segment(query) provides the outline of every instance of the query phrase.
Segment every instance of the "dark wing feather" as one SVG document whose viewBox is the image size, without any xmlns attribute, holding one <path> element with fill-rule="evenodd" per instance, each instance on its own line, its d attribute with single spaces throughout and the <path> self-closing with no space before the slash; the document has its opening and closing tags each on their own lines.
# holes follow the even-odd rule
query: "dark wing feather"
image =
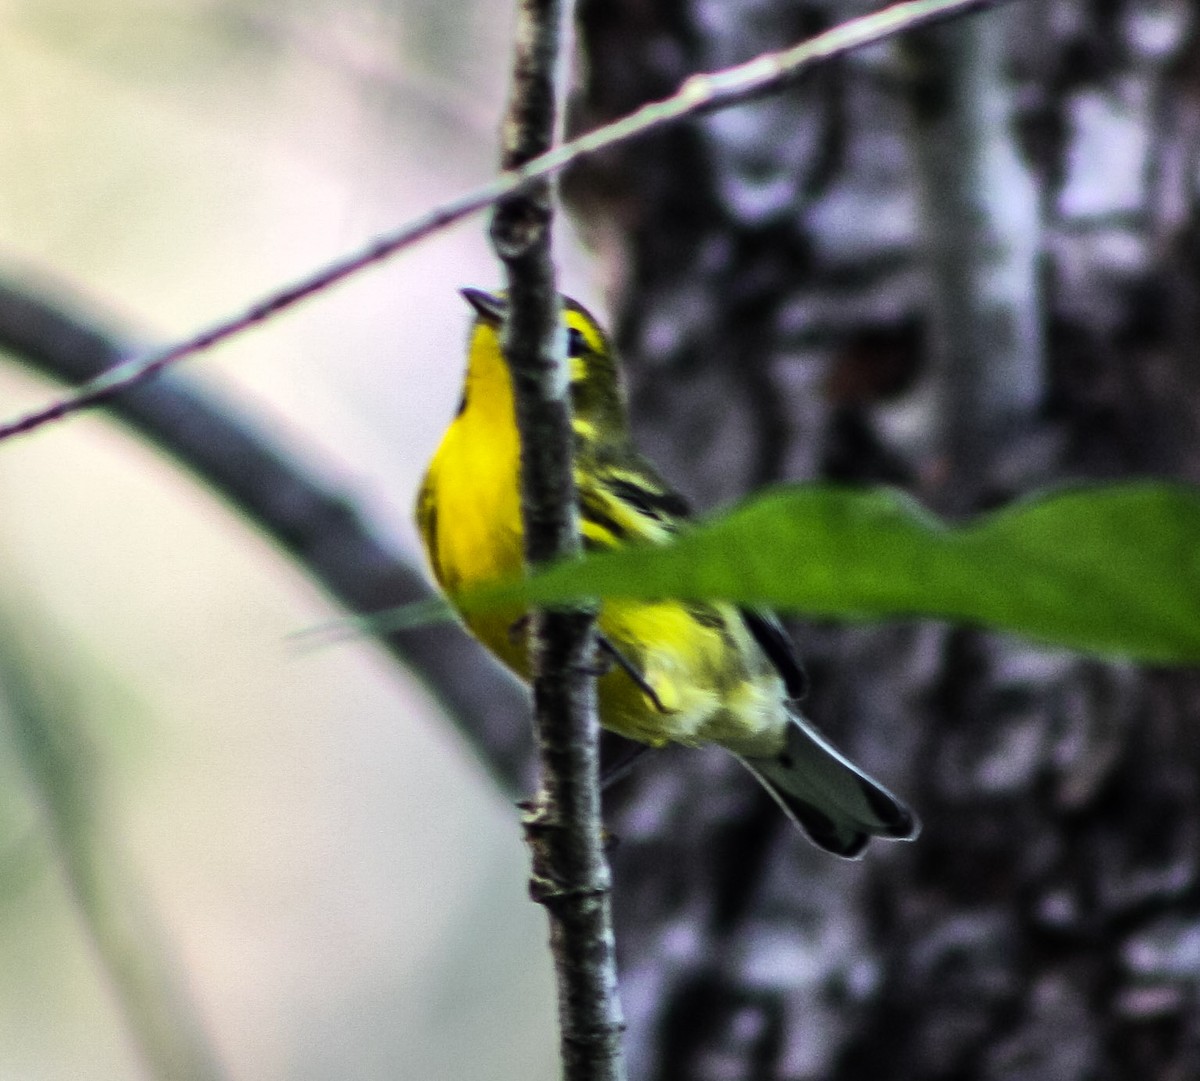
<svg viewBox="0 0 1200 1081">
<path fill-rule="evenodd" d="M 755 640 L 775 666 L 783 679 L 789 698 L 796 700 L 803 698 L 808 692 L 808 678 L 801 665 L 792 641 L 775 615 L 758 610 L 742 609 L 741 614 Z"/>
<path fill-rule="evenodd" d="M 611 469 L 603 475 L 605 486 L 618 497 L 637 508 L 643 515 L 665 523 L 671 523 L 687 519 L 690 515 L 690 510 L 685 499 L 652 474 L 644 471 L 640 475 Z"/>
<path fill-rule="evenodd" d="M 585 545 L 589 547 L 615 547 L 628 542 L 660 543 L 677 531 L 680 521 L 689 516 L 686 501 L 659 476 L 650 464 L 627 445 L 588 447 L 581 447 L 581 460 L 576 476 Z"/>
</svg>

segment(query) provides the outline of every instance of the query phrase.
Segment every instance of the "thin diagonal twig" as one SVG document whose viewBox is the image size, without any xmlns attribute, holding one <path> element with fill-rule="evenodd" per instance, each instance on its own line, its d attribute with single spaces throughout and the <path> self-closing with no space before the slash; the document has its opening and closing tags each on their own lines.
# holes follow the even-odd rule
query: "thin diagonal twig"
<svg viewBox="0 0 1200 1081">
<path fill-rule="evenodd" d="M 646 105 L 623 118 L 553 149 L 375 239 L 360 250 L 285 287 L 239 313 L 169 347 L 123 363 L 57 401 L 0 425 L 0 440 L 31 431 L 107 399 L 120 390 L 151 377 L 176 362 L 214 346 L 512 194 L 578 160 L 699 113 L 724 108 L 783 86 L 809 67 L 934 22 L 996 6 L 1008 0 L 910 0 L 850 21 L 791 48 L 762 55 L 744 64 L 713 73 L 691 76 L 672 97 Z"/>
</svg>

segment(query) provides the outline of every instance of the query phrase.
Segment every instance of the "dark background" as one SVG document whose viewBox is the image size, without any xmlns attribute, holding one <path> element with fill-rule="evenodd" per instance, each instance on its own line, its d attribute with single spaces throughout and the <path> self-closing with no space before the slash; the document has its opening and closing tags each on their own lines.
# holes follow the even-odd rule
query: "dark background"
<svg viewBox="0 0 1200 1081">
<path fill-rule="evenodd" d="M 1194 9 L 1186 4 L 1025 3 L 828 66 L 772 99 L 681 127 L 574 170 L 565 191 L 610 263 L 640 442 L 692 498 L 706 506 L 774 481 L 816 478 L 899 485 L 946 514 L 966 514 L 1060 481 L 1145 474 L 1197 480 L 1198 95 Z M 801 623 L 794 630 L 814 683 L 806 710 L 843 746 L 920 810 L 925 830 L 915 845 L 875 844 L 860 865 L 845 865 L 808 847 L 730 760 L 718 754 L 661 754 L 611 793 L 616 911 L 632 1077 L 651 1079 L 1184 1079 L 1200 1074 L 1200 865 L 1200 684 L 1193 673 L 1135 669 L 1032 648 L 1012 638 L 919 623 L 855 630 Z M 581 9 L 587 77 L 574 103 L 573 124 L 584 129 L 669 92 L 683 77 L 783 46 L 863 10 L 852 3 L 585 2 Z"/>
</svg>

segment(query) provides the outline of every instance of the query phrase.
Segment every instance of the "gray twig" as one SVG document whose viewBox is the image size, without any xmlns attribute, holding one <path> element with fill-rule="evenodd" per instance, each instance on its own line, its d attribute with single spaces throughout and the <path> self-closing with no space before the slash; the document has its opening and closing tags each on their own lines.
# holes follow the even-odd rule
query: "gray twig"
<svg viewBox="0 0 1200 1081">
<path fill-rule="evenodd" d="M 535 611 L 528 633 L 534 691 L 534 725 L 541 770 L 540 789 L 524 820 L 532 855 L 531 895 L 548 909 L 558 988 L 561 1057 L 565 1081 L 620 1081 L 624 1076 L 620 1040 L 623 1024 L 618 997 L 610 899 L 611 877 L 602 841 L 592 612 L 582 609 Z M 550 246 L 552 199 L 549 182 L 545 179 L 499 202 L 491 225 L 492 242 L 508 273 L 508 311 L 504 326 L 504 348 L 512 378 L 521 448 L 521 498 L 526 560 L 531 566 L 580 554 L 581 547 L 573 463 L 573 438 L 565 344 Z M 557 116 L 555 93 L 562 8 L 560 0 L 523 0 L 518 4 L 513 79 L 503 127 L 502 168 L 510 172 L 547 151 L 553 141 Z"/>
</svg>

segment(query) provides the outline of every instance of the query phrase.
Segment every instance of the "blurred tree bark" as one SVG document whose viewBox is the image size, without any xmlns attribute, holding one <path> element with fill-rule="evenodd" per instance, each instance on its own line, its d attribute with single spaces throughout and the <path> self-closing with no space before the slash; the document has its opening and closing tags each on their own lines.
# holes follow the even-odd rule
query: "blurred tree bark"
<svg viewBox="0 0 1200 1081">
<path fill-rule="evenodd" d="M 642 446 L 701 507 L 787 477 L 899 483 L 945 513 L 971 513 L 1051 482 L 1150 473 L 1200 481 L 1200 204 L 1200 77 L 1193 6 L 1182 0 L 1049 1 L 1012 7 L 824 68 L 786 93 L 678 128 L 573 170 L 565 194 L 604 261 Z M 1200 1076 L 1200 686 L 1195 673 L 1135 670 L 1038 650 L 995 636 L 916 623 L 867 629 L 796 628 L 815 685 L 807 711 L 862 764 L 914 803 L 926 825 L 914 846 L 874 845 L 863 864 L 841 863 L 807 846 L 728 756 L 684 751 L 655 755 L 609 793 L 630 1074 L 646 1081 L 833 1078 L 1180 1079 Z M 865 9 L 847 0 L 583 0 L 580 9 L 584 70 L 571 124 L 588 128 L 671 91 L 684 77 L 789 44 Z"/>
</svg>

